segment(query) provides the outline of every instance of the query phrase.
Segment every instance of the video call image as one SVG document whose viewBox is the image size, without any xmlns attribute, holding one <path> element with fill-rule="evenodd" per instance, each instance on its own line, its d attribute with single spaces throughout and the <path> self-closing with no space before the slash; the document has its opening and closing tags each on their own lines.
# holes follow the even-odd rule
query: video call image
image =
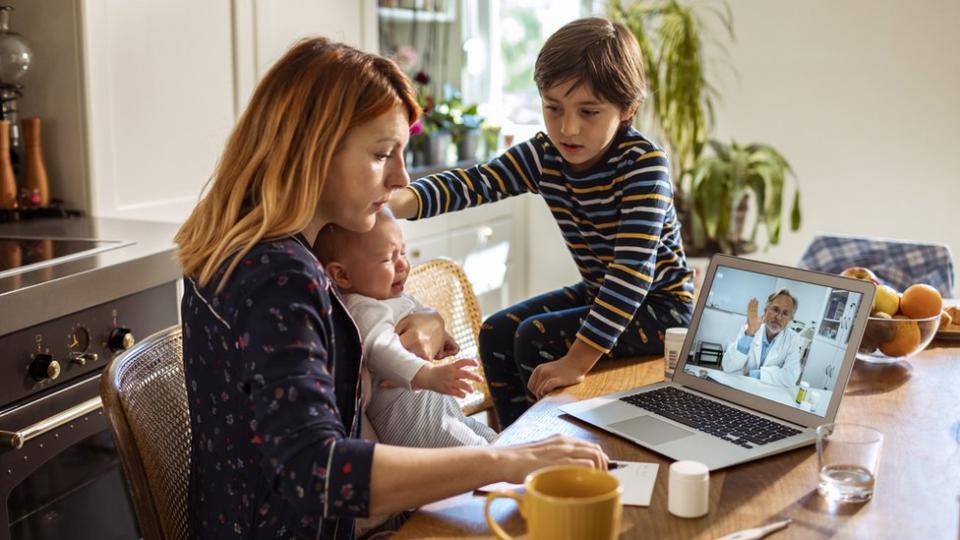
<svg viewBox="0 0 960 540">
<path fill-rule="evenodd" d="M 686 373 L 821 416 L 825 416 L 848 345 L 850 332 L 863 294 L 721 266 L 716 271 L 696 334 L 684 367 Z"/>
</svg>

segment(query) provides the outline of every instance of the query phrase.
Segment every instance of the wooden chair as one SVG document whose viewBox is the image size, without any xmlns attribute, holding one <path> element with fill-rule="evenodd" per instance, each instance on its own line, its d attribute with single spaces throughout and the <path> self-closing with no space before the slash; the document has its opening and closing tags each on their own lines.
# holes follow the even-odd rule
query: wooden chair
<svg viewBox="0 0 960 540">
<path fill-rule="evenodd" d="M 177 325 L 149 337 L 113 360 L 103 375 L 101 383 L 101 398 L 113 432 L 122 466 L 129 484 L 134 508 L 143 537 L 147 539 L 187 539 L 187 493 L 189 480 L 191 435 L 188 405 L 182 361 L 182 342 L 181 327 Z"/>
<path fill-rule="evenodd" d="M 477 299 L 472 287 L 465 273 L 456 262 L 448 259 L 435 259 L 423 263 L 411 269 L 406 285 L 406 292 L 425 305 L 434 309 L 443 316 L 448 330 L 460 346 L 460 352 L 450 359 L 474 358 L 478 360 L 478 338 L 482 317 Z M 458 399 L 465 414 L 470 415 L 480 411 L 488 411 L 488 425 L 499 431 L 488 386 L 484 377 L 484 383 L 471 383 L 474 390 L 463 399 Z M 483 376 L 482 367 L 478 367 L 478 372 Z"/>
</svg>

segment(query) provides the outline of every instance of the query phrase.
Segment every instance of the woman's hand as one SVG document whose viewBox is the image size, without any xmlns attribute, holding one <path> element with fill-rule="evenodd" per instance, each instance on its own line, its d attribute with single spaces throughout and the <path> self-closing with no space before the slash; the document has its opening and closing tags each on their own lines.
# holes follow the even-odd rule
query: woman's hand
<svg viewBox="0 0 960 540">
<path fill-rule="evenodd" d="M 745 332 L 746 336 L 753 337 L 759 329 L 762 323 L 761 319 L 758 312 L 758 300 L 754 297 L 748 302 L 747 311 L 747 326 Z"/>
<path fill-rule="evenodd" d="M 459 350 L 456 343 L 450 335 L 446 332 L 443 318 L 435 310 L 423 310 L 412 313 L 400 321 L 396 326 L 396 331 L 400 338 L 401 344 L 409 351 L 426 360 L 432 360 L 436 358 L 447 350 Z"/>
<path fill-rule="evenodd" d="M 561 435 L 554 435 L 545 439 L 532 443 L 496 448 L 504 465 L 505 481 L 513 483 L 522 483 L 527 474 L 544 467 L 552 465 L 569 464 L 579 465 L 606 470 L 608 461 L 608 457 L 597 444 Z"/>
</svg>

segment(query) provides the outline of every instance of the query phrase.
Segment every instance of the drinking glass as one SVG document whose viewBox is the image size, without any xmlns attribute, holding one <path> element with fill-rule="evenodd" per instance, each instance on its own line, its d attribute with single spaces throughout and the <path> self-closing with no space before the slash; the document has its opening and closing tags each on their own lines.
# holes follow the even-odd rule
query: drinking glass
<svg viewBox="0 0 960 540">
<path fill-rule="evenodd" d="M 848 423 L 833 423 L 821 425 L 817 429 L 817 452 L 819 471 L 818 493 L 830 501 L 845 502 L 865 502 L 871 500 L 873 493 L 884 435 L 876 429 L 863 425 Z"/>
</svg>

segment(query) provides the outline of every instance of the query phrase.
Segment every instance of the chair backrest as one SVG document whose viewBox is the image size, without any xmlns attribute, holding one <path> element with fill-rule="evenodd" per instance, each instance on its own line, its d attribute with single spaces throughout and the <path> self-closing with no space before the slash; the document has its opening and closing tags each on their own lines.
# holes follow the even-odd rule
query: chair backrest
<svg viewBox="0 0 960 540">
<path fill-rule="evenodd" d="M 940 243 L 898 240 L 835 234 L 821 234 L 816 236 L 801 257 L 798 267 L 829 273 L 839 273 L 848 267 L 861 266 L 871 269 L 882 281 L 900 291 L 915 283 L 925 283 L 938 289 L 943 297 L 952 298 L 954 294 L 955 278 L 952 255 L 948 246 Z"/>
<path fill-rule="evenodd" d="M 447 329 L 460 346 L 460 351 L 452 359 L 471 358 L 478 359 L 478 339 L 482 317 L 477 298 L 465 273 L 456 262 L 449 259 L 435 259 L 423 263 L 411 269 L 405 287 L 407 292 L 423 304 L 436 310 L 445 320 Z M 471 383 L 475 391 L 459 401 L 466 415 L 493 407 L 489 391 L 484 378 L 484 383 Z M 482 368 L 478 368 L 482 377 Z"/>
<path fill-rule="evenodd" d="M 150 336 L 113 360 L 102 377 L 101 396 L 114 436 L 120 458 L 130 489 L 141 532 L 146 539 L 185 539 L 187 535 L 187 492 L 189 477 L 191 436 L 188 405 L 182 361 L 182 335 L 179 325 Z"/>
</svg>

